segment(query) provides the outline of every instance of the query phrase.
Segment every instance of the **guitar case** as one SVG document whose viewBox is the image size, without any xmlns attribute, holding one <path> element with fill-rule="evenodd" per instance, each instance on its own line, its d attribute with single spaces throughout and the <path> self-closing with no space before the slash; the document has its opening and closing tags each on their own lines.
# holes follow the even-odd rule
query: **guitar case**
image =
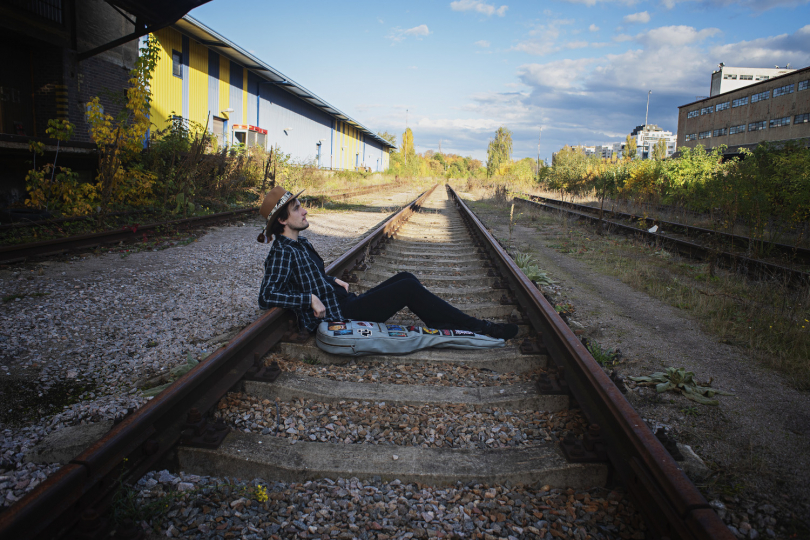
<svg viewBox="0 0 810 540">
<path fill-rule="evenodd" d="M 414 326 L 405 326 L 363 321 L 348 320 L 346 321 L 325 321 L 320 323 L 316 335 L 316 343 L 318 347 L 328 353 L 347 356 L 359 356 L 377 354 L 402 355 L 427 348 L 482 349 L 500 348 L 505 346 L 505 341 L 465 330 L 432 329 Z"/>
</svg>

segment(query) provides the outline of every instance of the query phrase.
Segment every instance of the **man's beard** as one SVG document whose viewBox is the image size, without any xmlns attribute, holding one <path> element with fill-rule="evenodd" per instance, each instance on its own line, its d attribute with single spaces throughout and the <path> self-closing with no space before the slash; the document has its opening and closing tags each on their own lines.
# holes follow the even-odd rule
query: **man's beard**
<svg viewBox="0 0 810 540">
<path fill-rule="evenodd" d="M 300 226 L 293 226 L 288 223 L 287 225 L 291 230 L 298 231 L 302 231 L 309 227 L 309 223 L 308 222 Z"/>
</svg>

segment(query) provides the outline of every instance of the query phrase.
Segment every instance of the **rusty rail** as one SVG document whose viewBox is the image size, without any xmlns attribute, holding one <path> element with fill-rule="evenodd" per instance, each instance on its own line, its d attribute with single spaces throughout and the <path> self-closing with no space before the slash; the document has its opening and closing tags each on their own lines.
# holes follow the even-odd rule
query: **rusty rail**
<svg viewBox="0 0 810 540">
<path fill-rule="evenodd" d="M 611 230 L 632 236 L 641 237 L 650 243 L 658 245 L 686 257 L 701 260 L 706 260 L 714 258 L 718 266 L 742 273 L 754 279 L 782 279 L 786 285 L 801 286 L 810 283 L 810 276 L 807 272 L 728 252 L 714 250 L 693 242 L 671 237 L 657 232 L 653 233 L 646 230 L 604 219 L 600 220 L 597 216 L 571 209 L 548 205 L 544 203 L 516 197 L 512 200 L 545 209 L 562 211 L 595 224 L 605 223 Z"/>
<path fill-rule="evenodd" d="M 603 210 L 603 214 L 620 219 L 635 221 L 643 220 L 649 228 L 656 225 L 672 230 L 682 231 L 686 236 L 711 236 L 719 239 L 729 246 L 747 250 L 751 242 L 748 237 L 713 230 L 664 220 L 608 210 Z M 810 249 L 774 242 L 762 241 L 763 246 L 791 260 L 810 264 Z M 527 198 L 533 201 L 555 206 L 561 206 L 575 210 L 591 213 L 599 213 L 600 209 L 596 207 L 558 200 L 530 194 L 521 194 L 522 198 Z"/>
<path fill-rule="evenodd" d="M 508 254 L 455 192 L 448 186 L 448 192 L 457 204 L 474 237 L 479 238 L 509 283 L 532 328 L 538 335 L 537 342 L 564 376 L 565 381 L 590 423 L 598 425 L 614 470 L 627 488 L 656 538 L 703 540 L 733 540 L 733 536 L 690 480 L 686 476 L 581 342 L 539 290 L 522 272 Z"/>
<path fill-rule="evenodd" d="M 141 239 L 146 232 L 152 234 L 161 227 L 168 227 L 180 229 L 185 228 L 212 225 L 230 219 L 257 212 L 257 207 L 243 209 L 165 222 L 148 224 L 131 228 L 125 227 L 119 230 L 108 231 L 22 244 L 10 245 L 0 247 L 0 263 L 7 263 L 23 261 L 33 257 L 52 255 L 83 249 L 93 248 L 101 245 L 122 242 L 132 242 Z"/>
<path fill-rule="evenodd" d="M 0 515 L 0 539 L 53 539 L 77 529 L 80 537 L 91 538 L 107 536 L 108 525 L 103 517 L 111 505 L 112 495 L 122 481 L 139 478 L 163 459 L 179 441 L 182 433 L 195 421 L 191 418 L 211 409 L 287 332 L 291 317 L 288 311 L 274 307 L 244 329 L 226 345 L 215 352 L 142 407 L 124 419 L 94 444 Z M 410 204 L 395 214 L 374 232 L 329 265 L 326 270 L 329 275 L 346 275 L 363 261 L 368 251 L 391 237 L 437 187 L 433 186 Z M 122 537 L 134 531 L 120 531 Z"/>
</svg>

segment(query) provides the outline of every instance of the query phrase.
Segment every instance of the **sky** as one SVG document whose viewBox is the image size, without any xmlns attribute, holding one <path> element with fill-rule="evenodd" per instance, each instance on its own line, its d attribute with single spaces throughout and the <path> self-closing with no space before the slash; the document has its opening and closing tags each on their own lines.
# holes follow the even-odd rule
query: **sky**
<svg viewBox="0 0 810 540">
<path fill-rule="evenodd" d="M 280 2 L 265 0 L 214 0 L 192 11 L 191 15 L 375 132 L 395 133 L 399 145 L 406 125 L 413 129 L 416 151 L 439 150 L 485 160 L 487 145 L 500 125 L 513 132 L 513 159 L 538 156 L 547 160 L 564 145 L 594 145 L 620 141 L 644 120 L 649 90 L 649 122 L 676 133 L 678 107 L 709 95 L 711 75 L 721 61 L 727 66 L 800 68 L 810 66 L 810 0 L 574 0 L 489 2 L 478 0 L 383 2 Z"/>
</svg>

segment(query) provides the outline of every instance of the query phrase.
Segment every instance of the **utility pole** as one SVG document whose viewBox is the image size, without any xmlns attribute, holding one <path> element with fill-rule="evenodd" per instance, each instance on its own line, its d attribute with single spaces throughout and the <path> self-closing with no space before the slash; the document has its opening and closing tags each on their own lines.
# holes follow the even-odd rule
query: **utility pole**
<svg viewBox="0 0 810 540">
<path fill-rule="evenodd" d="M 645 129 L 646 127 L 648 122 L 649 102 L 650 98 L 651 90 L 648 91 L 647 105 L 645 117 Z"/>
<path fill-rule="evenodd" d="M 537 178 L 539 182 L 540 174 L 540 142 L 542 134 L 542 128 L 540 128 L 540 130 L 538 138 L 538 144 L 537 165 Z"/>
</svg>

